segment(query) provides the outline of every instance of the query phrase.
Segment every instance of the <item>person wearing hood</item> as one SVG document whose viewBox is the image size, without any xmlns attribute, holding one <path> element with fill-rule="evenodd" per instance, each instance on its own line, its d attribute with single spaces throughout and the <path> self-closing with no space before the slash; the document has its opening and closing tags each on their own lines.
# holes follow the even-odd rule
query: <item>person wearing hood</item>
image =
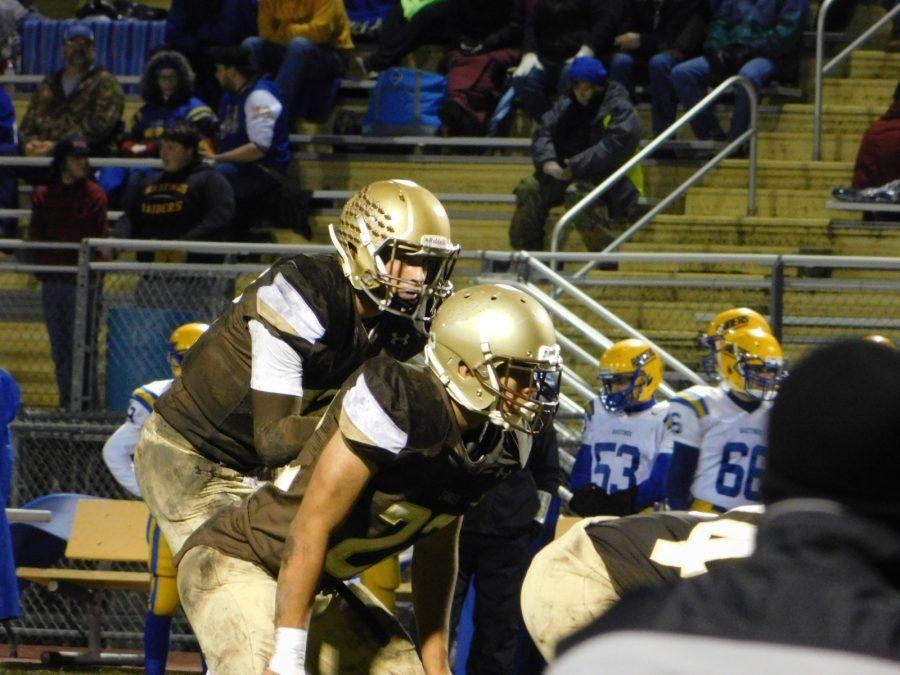
<svg viewBox="0 0 900 675">
<path fill-rule="evenodd" d="M 121 238 L 173 240 L 210 240 L 221 239 L 230 225 L 235 209 L 234 196 L 230 185 L 224 177 L 202 161 L 199 154 L 200 134 L 193 125 L 183 121 L 167 127 L 161 138 L 160 153 L 164 170 L 147 175 L 137 188 L 130 191 L 126 212 L 113 229 L 115 236 Z"/>
<path fill-rule="evenodd" d="M 134 115 L 129 139 L 123 143 L 123 152 L 137 156 L 157 156 L 159 149 L 157 144 L 168 126 L 184 121 L 195 127 L 203 138 L 204 147 L 211 148 L 210 139 L 214 137 L 218 126 L 218 120 L 212 109 L 203 101 L 194 95 L 195 75 L 187 59 L 178 52 L 165 50 L 158 52 L 149 59 L 141 80 L 141 93 L 144 103 Z"/>
<path fill-rule="evenodd" d="M 540 250 L 544 248 L 545 224 L 551 208 L 575 198 L 574 203 L 628 160 L 637 149 L 643 127 L 625 88 L 616 82 L 608 80 L 606 68 L 599 59 L 583 56 L 573 60 L 571 68 L 572 88 L 569 94 L 558 99 L 553 107 L 542 117 L 532 148 L 535 173 L 521 181 L 515 190 L 517 201 L 510 227 L 510 242 L 513 249 Z M 638 173 L 619 179 L 602 197 L 610 221 L 621 221 L 629 217 L 640 195 Z M 594 209 L 574 221 L 589 249 L 598 251 L 611 241 L 611 235 Z M 567 190 L 573 182 L 575 186 L 574 192 Z"/>
<path fill-rule="evenodd" d="M 121 155 L 129 158 L 158 157 L 160 140 L 168 126 L 184 121 L 197 128 L 203 138 L 201 148 L 207 151 L 213 150 L 212 140 L 218 127 L 218 119 L 208 105 L 194 95 L 195 74 L 186 58 L 178 52 L 167 50 L 160 50 L 150 58 L 144 70 L 141 81 L 141 93 L 144 103 L 135 113 L 128 139 L 121 144 Z M 129 180 L 140 181 L 144 175 L 151 173 L 150 169 L 115 167 L 105 167 L 99 172 L 98 181 L 104 189 L 113 205 L 119 205 L 119 196 L 124 192 Z"/>
</svg>

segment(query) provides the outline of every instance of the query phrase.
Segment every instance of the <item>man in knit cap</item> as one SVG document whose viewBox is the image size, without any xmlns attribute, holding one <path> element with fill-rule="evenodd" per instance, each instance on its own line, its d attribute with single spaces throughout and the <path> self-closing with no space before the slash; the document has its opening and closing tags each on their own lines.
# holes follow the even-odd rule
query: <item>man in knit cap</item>
<svg viewBox="0 0 900 675">
<path fill-rule="evenodd" d="M 641 123 L 625 88 L 609 79 L 602 61 L 592 57 L 583 56 L 574 59 L 571 68 L 572 90 L 561 97 L 542 118 L 532 148 L 535 173 L 521 181 L 515 190 L 517 201 L 510 227 L 510 242 L 513 249 L 542 250 L 545 246 L 545 224 L 551 208 L 566 203 L 567 209 L 627 161 L 637 149 L 641 133 Z M 629 218 L 639 196 L 640 179 L 632 176 L 620 179 L 600 198 L 608 213 L 602 217 L 593 207 L 574 221 L 589 249 L 600 250 L 611 241 L 612 235 L 606 227 L 609 219 L 619 226 Z"/>
</svg>

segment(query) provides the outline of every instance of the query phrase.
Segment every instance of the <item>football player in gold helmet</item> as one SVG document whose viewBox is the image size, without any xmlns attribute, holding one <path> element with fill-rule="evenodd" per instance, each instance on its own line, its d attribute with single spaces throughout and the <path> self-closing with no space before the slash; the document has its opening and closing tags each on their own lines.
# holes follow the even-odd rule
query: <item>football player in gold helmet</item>
<svg viewBox="0 0 900 675">
<path fill-rule="evenodd" d="M 701 334 L 699 339 L 701 346 L 708 350 L 702 361 L 703 369 L 711 381 L 716 381 L 719 376 L 718 356 L 723 344 L 723 337 L 725 333 L 746 328 L 756 328 L 772 334 L 772 330 L 765 317 L 756 311 L 746 307 L 736 307 L 721 312 L 710 321 L 705 334 Z"/>
<path fill-rule="evenodd" d="M 366 361 L 342 386 L 313 436 L 276 480 L 256 490 L 241 503 L 219 511 L 186 541 L 177 569 L 183 604 L 211 668 L 220 675 L 266 671 L 283 675 L 323 672 L 422 673 L 448 673 L 447 615 L 455 574 L 455 551 L 459 518 L 486 492 L 527 462 L 533 433 L 552 423 L 558 400 L 561 362 L 553 325 L 544 307 L 523 292 L 503 285 L 469 287 L 454 294 L 436 312 L 429 337 L 426 365 L 405 364 L 383 355 Z M 413 600 L 422 658 L 395 619 L 356 584 L 343 583 L 376 563 L 415 543 L 412 567 Z"/>
<path fill-rule="evenodd" d="M 772 401 L 784 376 L 784 354 L 776 338 L 758 327 L 724 332 L 719 360 L 720 386 L 697 385 L 680 392 L 671 400 L 666 422 L 667 433 L 664 443 L 673 450 L 666 491 L 671 508 L 703 510 L 719 512 L 760 501 L 759 483 L 765 463 L 767 424 Z"/>
<path fill-rule="evenodd" d="M 363 361 L 383 351 L 404 360 L 422 351 L 426 323 L 451 288 L 449 276 L 459 249 L 451 243 L 449 218 L 440 202 L 426 189 L 408 180 L 375 181 L 351 197 L 331 231 L 338 255 L 296 255 L 278 260 L 249 285 L 192 350 L 175 384 L 159 401 L 142 434 L 134 461 L 144 498 L 174 550 L 179 549 L 188 535 L 218 508 L 232 503 L 253 489 L 256 479 L 296 456 L 296 449 L 311 435 L 320 419 L 315 414 L 323 393 L 337 388 Z"/>
<path fill-rule="evenodd" d="M 664 369 L 662 359 L 647 341 L 636 339 L 627 339 L 614 343 L 600 358 L 601 395 L 589 403 L 586 410 L 582 441 L 571 475 L 570 484 L 573 494 L 568 507 L 578 515 L 629 515 L 662 500 L 670 454 L 660 452 L 668 403 L 656 401 L 655 394 L 662 381 Z"/>
<path fill-rule="evenodd" d="M 149 382 L 134 390 L 131 397 L 125 422 L 109 437 L 102 450 L 103 459 L 116 481 L 127 491 L 139 499 L 142 495 L 135 475 L 133 456 L 143 427 L 153 410 L 156 400 L 170 388 L 175 378 L 180 376 L 185 354 L 210 327 L 205 323 L 189 323 L 176 327 L 169 339 L 169 362 L 174 378 Z M 145 626 L 145 668 L 148 675 L 161 675 L 165 673 L 170 641 L 171 622 L 178 609 L 179 602 L 172 551 L 152 515 L 147 526 L 148 554 L 148 568 L 152 577 Z"/>
</svg>

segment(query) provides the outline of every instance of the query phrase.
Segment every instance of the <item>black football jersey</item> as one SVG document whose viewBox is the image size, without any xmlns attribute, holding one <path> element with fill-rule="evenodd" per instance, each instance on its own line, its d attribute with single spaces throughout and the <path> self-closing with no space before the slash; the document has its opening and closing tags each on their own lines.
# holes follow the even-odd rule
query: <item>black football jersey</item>
<svg viewBox="0 0 900 675">
<path fill-rule="evenodd" d="M 614 588 L 620 595 L 629 589 L 656 584 L 673 579 L 705 573 L 708 568 L 723 562 L 748 555 L 752 550 L 757 522 L 761 516 L 760 511 L 751 507 L 733 510 L 719 516 L 690 512 L 663 512 L 640 514 L 618 519 L 594 522 L 587 525 L 585 531 L 605 564 Z"/>
<path fill-rule="evenodd" d="M 385 355 L 366 361 L 338 393 L 316 431 L 294 462 L 273 483 L 263 486 L 239 504 L 217 513 L 189 538 L 181 553 L 196 545 L 209 545 L 229 555 L 262 565 L 277 577 L 288 528 L 300 505 L 321 452 L 335 432 L 340 432 L 350 448 L 378 469 L 352 508 L 351 513 L 332 535 L 325 565 L 325 574 L 338 579 L 348 579 L 390 555 L 404 549 L 423 536 L 450 523 L 477 502 L 481 496 L 519 468 L 519 443 L 530 443 L 530 436 L 502 431 L 489 423 L 461 437 L 446 389 L 427 367 L 401 363 Z"/>
<path fill-rule="evenodd" d="M 284 341 L 301 357 L 305 411 L 324 391 L 336 389 L 362 362 L 384 350 L 401 358 L 408 358 L 422 349 L 426 338 L 416 331 L 412 321 L 385 313 L 365 323 L 359 317 L 355 303 L 355 292 L 334 257 L 298 255 L 280 259 L 249 285 L 228 311 L 218 318 L 186 355 L 181 376 L 157 403 L 156 410 L 204 456 L 245 473 L 250 473 L 262 467 L 262 461 L 254 448 L 251 391 L 251 340 L 248 324 L 253 320 L 260 322 L 271 334 Z"/>
</svg>

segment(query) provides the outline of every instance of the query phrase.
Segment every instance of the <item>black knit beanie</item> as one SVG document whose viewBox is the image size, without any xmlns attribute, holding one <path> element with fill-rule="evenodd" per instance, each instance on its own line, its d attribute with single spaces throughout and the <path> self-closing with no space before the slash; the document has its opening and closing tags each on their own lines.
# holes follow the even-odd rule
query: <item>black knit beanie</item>
<svg viewBox="0 0 900 675">
<path fill-rule="evenodd" d="M 769 423 L 767 467 L 762 479 L 761 490 L 765 504 L 795 497 L 815 497 L 839 502 L 861 515 L 885 521 L 900 530 L 900 351 L 865 340 L 840 341 L 815 351 L 795 367 L 774 402 Z"/>
</svg>

